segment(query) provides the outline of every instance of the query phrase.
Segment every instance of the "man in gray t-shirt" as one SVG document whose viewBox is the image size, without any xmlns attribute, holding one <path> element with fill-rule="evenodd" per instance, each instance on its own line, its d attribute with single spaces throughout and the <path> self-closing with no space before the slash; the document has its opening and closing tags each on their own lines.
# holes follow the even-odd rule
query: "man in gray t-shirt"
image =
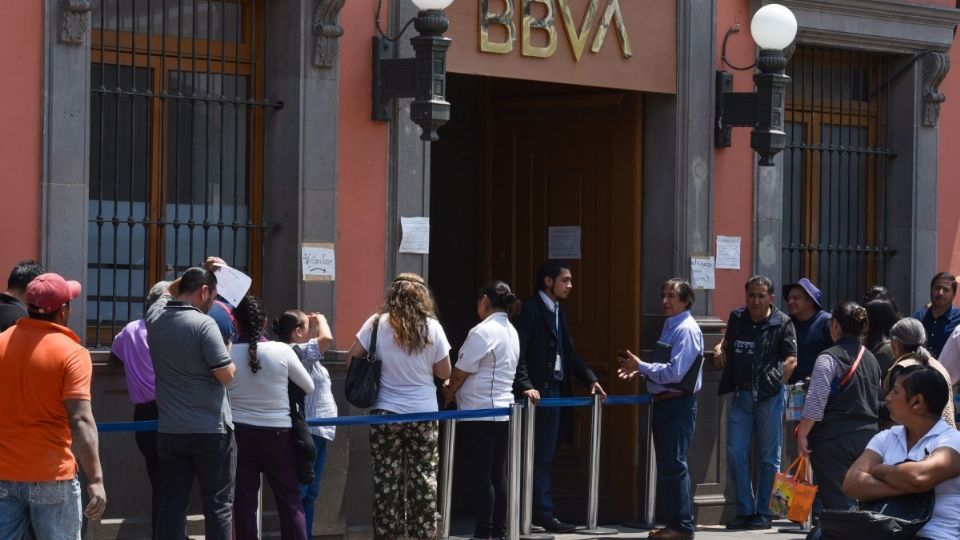
<svg viewBox="0 0 960 540">
<path fill-rule="evenodd" d="M 205 517 L 206 539 L 231 539 L 231 512 L 233 500 L 236 453 L 231 415 L 225 385 L 233 379 L 235 368 L 215 321 L 206 315 L 216 296 L 217 281 L 213 269 L 225 263 L 218 258 L 209 258 L 203 268 L 189 268 L 145 314 L 148 343 L 156 374 L 156 390 L 159 415 L 157 444 L 160 503 L 154 532 L 156 538 L 182 537 L 186 522 L 186 512 L 194 477 L 198 476 Z"/>
</svg>

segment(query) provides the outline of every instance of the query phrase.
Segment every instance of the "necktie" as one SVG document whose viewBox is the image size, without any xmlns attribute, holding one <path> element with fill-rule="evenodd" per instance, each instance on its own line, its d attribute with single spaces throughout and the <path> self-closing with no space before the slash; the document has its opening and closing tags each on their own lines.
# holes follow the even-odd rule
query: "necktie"
<svg viewBox="0 0 960 540">
<path fill-rule="evenodd" d="M 555 302 L 554 307 L 555 328 L 556 340 L 556 349 L 554 369 L 554 378 L 558 381 L 562 380 L 563 376 L 562 365 L 562 358 L 561 354 L 562 350 L 562 343 L 561 328 L 559 320 L 559 303 Z"/>
</svg>

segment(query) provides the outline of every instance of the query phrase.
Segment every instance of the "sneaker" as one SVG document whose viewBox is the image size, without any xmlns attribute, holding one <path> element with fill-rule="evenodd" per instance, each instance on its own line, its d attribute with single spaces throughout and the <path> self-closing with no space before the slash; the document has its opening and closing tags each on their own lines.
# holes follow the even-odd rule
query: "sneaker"
<svg viewBox="0 0 960 540">
<path fill-rule="evenodd" d="M 576 528 L 575 525 L 563 522 L 554 517 L 544 521 L 535 523 L 549 533 L 556 533 L 561 534 L 573 532 Z"/>
<path fill-rule="evenodd" d="M 749 528 L 749 524 L 754 520 L 755 515 L 738 515 L 736 518 L 726 523 L 726 529 L 731 530 L 746 530 Z"/>
<path fill-rule="evenodd" d="M 751 530 L 755 530 L 770 529 L 772 526 L 772 517 L 761 514 L 757 514 L 751 519 L 746 528 Z"/>
</svg>

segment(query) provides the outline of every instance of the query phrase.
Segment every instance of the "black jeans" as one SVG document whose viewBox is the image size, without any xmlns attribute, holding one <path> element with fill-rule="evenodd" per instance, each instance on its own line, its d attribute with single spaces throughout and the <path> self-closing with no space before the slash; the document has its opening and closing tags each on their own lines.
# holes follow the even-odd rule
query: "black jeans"
<svg viewBox="0 0 960 540">
<path fill-rule="evenodd" d="M 506 536 L 507 499 L 507 476 L 508 422 L 488 421 L 462 421 L 457 423 L 457 430 L 469 450 L 468 467 L 470 483 L 472 487 L 476 520 L 474 537 L 479 538 L 502 537 Z"/>
<path fill-rule="evenodd" d="M 180 538 L 185 529 L 187 509 L 194 476 L 198 477 L 205 519 L 205 539 L 210 540 L 230 540 L 232 535 L 231 521 L 237 454 L 233 431 L 221 434 L 177 434 L 157 433 L 158 469 L 161 496 L 158 520 L 155 526 L 156 537 L 162 539 Z"/>
<path fill-rule="evenodd" d="M 160 500 L 159 487 L 157 449 L 157 431 L 139 431 L 134 434 L 137 446 L 144 459 L 146 469 L 151 486 L 151 530 L 155 531 L 158 520 L 158 513 Z M 158 420 L 158 411 L 156 402 L 152 401 L 148 403 L 134 404 L 133 421 Z M 152 538 L 157 538 L 155 533 Z"/>
</svg>

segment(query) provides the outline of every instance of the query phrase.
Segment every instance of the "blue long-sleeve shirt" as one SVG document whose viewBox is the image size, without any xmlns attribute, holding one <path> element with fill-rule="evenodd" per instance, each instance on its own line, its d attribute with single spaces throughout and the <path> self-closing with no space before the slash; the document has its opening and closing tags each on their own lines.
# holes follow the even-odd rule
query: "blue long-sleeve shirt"
<svg viewBox="0 0 960 540">
<path fill-rule="evenodd" d="M 704 348 L 702 331 L 688 310 L 681 313 L 667 318 L 660 337 L 660 341 L 671 345 L 671 357 L 669 363 L 650 363 L 641 361 L 637 370 L 648 379 L 647 390 L 651 393 L 657 393 L 672 390 L 662 385 L 680 383 L 698 356 L 703 354 Z M 702 371 L 698 374 L 695 391 L 699 391 L 702 384 Z"/>
</svg>

